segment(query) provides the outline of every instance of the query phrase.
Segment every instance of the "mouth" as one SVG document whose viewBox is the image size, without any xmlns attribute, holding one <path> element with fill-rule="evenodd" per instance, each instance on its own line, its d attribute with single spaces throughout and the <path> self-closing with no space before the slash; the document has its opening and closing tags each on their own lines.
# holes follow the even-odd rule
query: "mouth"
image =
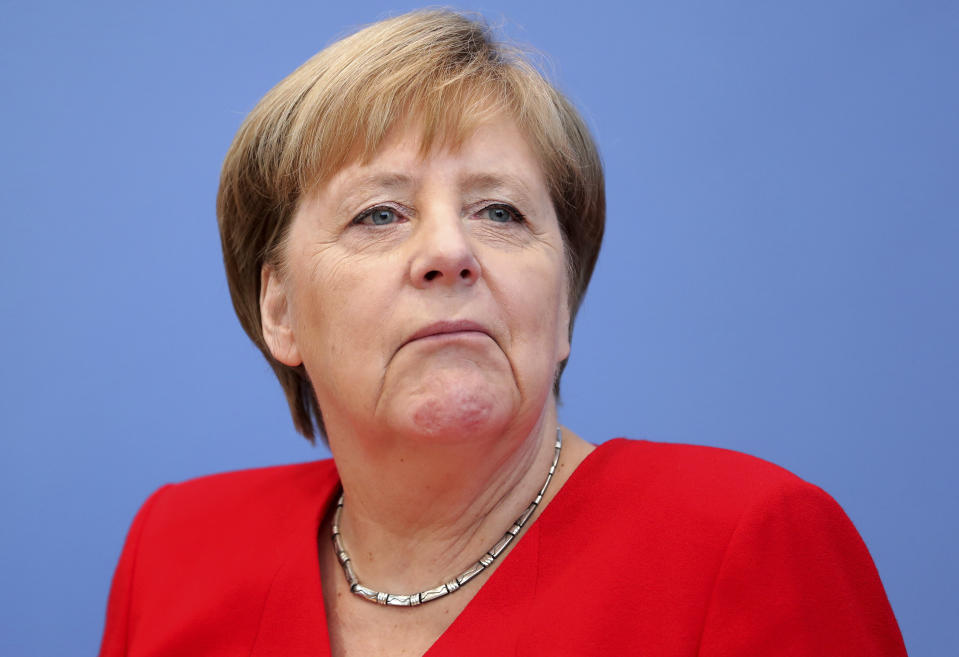
<svg viewBox="0 0 959 657">
<path fill-rule="evenodd" d="M 406 342 L 406 344 L 419 340 L 450 335 L 449 336 L 460 334 L 480 334 L 487 337 L 491 337 L 488 330 L 482 325 L 476 322 L 465 320 L 458 320 L 454 321 L 446 321 L 436 322 L 428 325 L 415 332 Z"/>
</svg>

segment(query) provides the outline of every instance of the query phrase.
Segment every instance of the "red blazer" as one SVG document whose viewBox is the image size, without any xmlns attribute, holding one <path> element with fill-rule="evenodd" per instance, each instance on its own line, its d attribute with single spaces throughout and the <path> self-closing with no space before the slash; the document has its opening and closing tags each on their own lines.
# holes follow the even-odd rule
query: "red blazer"
<svg viewBox="0 0 959 657">
<path fill-rule="evenodd" d="M 616 439 L 602 445 L 589 455 L 459 616 L 427 653 L 428 657 L 527 655 L 766 656 L 905 656 L 905 648 L 879 578 L 863 542 L 839 506 L 825 492 L 764 461 L 726 450 Z M 143 505 L 132 526 L 112 584 L 101 657 L 232 655 L 267 656 L 329 655 L 329 646 L 317 554 L 317 529 L 339 486 L 331 460 L 216 475 L 161 488 Z"/>
</svg>

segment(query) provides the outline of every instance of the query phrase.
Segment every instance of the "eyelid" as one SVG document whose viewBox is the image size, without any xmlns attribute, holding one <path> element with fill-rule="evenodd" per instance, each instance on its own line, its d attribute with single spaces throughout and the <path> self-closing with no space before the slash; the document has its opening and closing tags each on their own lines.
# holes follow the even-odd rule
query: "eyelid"
<svg viewBox="0 0 959 657">
<path fill-rule="evenodd" d="M 394 202 L 387 202 L 372 205 L 356 214 L 350 221 L 350 225 L 367 225 L 362 222 L 378 210 L 386 209 L 396 214 L 398 221 L 394 223 L 410 219 L 412 211 Z M 514 223 L 527 223 L 527 217 L 515 205 L 502 201 L 483 201 L 473 204 L 476 209 L 469 214 L 475 216 L 491 209 L 504 209 L 514 217 Z"/>
<path fill-rule="evenodd" d="M 503 209 L 512 214 L 515 220 L 515 223 L 526 223 L 527 220 L 525 215 L 513 204 L 501 201 L 484 201 L 479 204 L 480 205 L 479 209 L 472 213 L 474 216 L 489 210 L 492 209 Z"/>
<path fill-rule="evenodd" d="M 397 223 L 401 220 L 408 220 L 410 212 L 403 207 L 395 203 L 388 202 L 386 203 L 378 203 L 370 206 L 356 214 L 350 221 L 350 225 L 366 225 L 361 222 L 378 210 L 387 209 L 396 214 L 398 219 Z"/>
</svg>

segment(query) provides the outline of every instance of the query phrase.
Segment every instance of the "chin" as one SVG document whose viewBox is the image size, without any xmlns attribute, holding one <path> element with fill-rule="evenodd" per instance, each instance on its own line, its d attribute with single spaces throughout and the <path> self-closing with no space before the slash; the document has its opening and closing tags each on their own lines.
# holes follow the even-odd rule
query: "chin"
<svg viewBox="0 0 959 657">
<path fill-rule="evenodd" d="M 507 368 L 478 369 L 472 362 L 466 368 L 462 365 L 469 361 L 457 360 L 454 367 L 431 368 L 427 371 L 396 372 L 386 386 L 388 393 L 383 400 L 393 427 L 403 432 L 451 442 L 473 438 L 478 434 L 501 433 L 519 409 L 518 389 Z M 409 381 L 416 381 L 416 385 L 410 386 Z"/>
<path fill-rule="evenodd" d="M 488 390 L 446 388 L 440 394 L 420 396 L 406 409 L 407 421 L 411 426 L 411 430 L 422 435 L 441 438 L 450 441 L 469 438 L 479 433 L 499 432 L 508 424 L 511 411 L 502 403 L 502 399 Z"/>
</svg>

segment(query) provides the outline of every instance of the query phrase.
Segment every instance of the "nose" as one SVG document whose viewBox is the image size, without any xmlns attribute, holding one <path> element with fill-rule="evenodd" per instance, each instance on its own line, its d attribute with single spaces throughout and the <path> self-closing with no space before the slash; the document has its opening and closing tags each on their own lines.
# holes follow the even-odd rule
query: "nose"
<svg viewBox="0 0 959 657">
<path fill-rule="evenodd" d="M 462 218 L 451 212 L 446 212 L 443 216 L 426 219 L 417 228 L 417 234 L 414 238 L 415 249 L 411 263 L 410 272 L 412 282 L 416 287 L 425 288 L 439 286 L 452 287 L 473 285 L 481 276 L 481 268 Z"/>
</svg>

